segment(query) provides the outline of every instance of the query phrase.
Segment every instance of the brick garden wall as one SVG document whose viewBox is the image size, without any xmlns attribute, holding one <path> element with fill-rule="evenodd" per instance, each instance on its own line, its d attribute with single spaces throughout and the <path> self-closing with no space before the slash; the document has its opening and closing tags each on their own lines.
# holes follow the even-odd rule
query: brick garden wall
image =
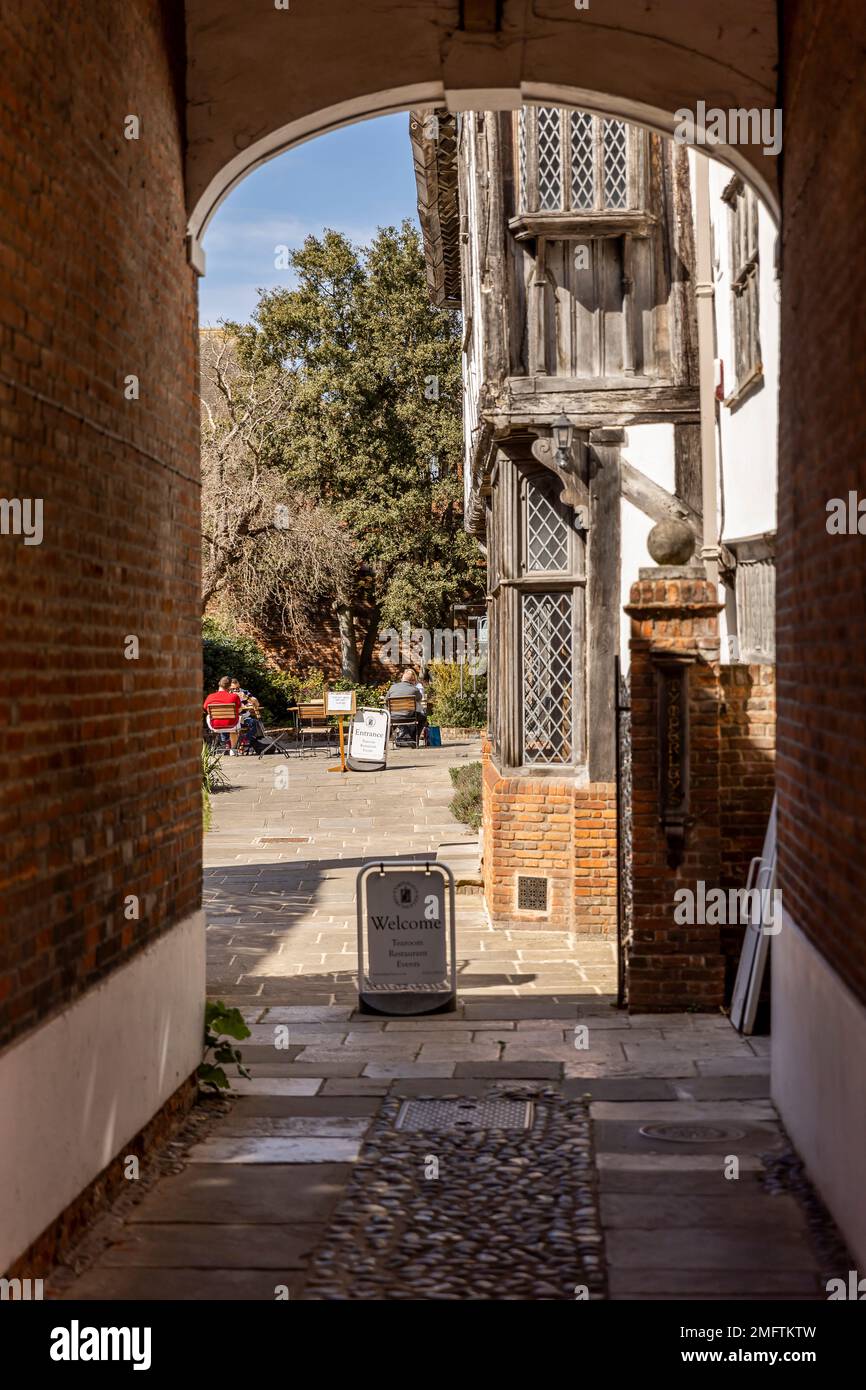
<svg viewBox="0 0 866 1390">
<path fill-rule="evenodd" d="M 2 634 L 4 718 L 0 722 L 0 832 L 5 928 L 0 957 L 0 1044 L 21 1033 L 106 975 L 200 903 L 201 808 L 198 778 L 201 667 L 195 282 L 186 261 L 182 145 L 183 16 L 178 7 L 149 0 L 89 0 L 86 5 L 53 5 L 44 0 L 7 0 L 3 7 L 0 112 L 0 411 L 3 497 L 43 499 L 44 540 L 25 546 L 22 536 L 0 535 L 0 630 Z M 142 120 L 139 140 L 124 139 L 124 119 L 132 113 Z M 139 376 L 140 400 L 124 399 L 124 378 Z M 137 661 L 123 655 L 130 634 L 141 644 Z M 129 896 L 139 899 L 139 919 L 124 914 Z"/>
<path fill-rule="evenodd" d="M 489 741 L 483 743 L 483 872 L 486 903 L 495 924 L 570 930 L 580 934 L 613 935 L 616 930 L 616 828 L 615 787 L 610 783 L 577 788 L 569 780 L 528 776 L 502 777 L 492 759 Z M 517 879 L 520 874 L 548 878 L 548 910 L 544 912 L 517 911 Z"/>
</svg>

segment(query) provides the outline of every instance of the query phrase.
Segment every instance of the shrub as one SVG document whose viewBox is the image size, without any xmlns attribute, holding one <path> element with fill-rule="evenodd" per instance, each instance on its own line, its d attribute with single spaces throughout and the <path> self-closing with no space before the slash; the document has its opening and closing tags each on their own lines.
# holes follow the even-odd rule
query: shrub
<svg viewBox="0 0 866 1390">
<path fill-rule="evenodd" d="M 221 677 L 227 675 L 237 678 L 243 688 L 250 690 L 260 701 L 264 723 L 280 722 L 285 719 L 289 705 L 294 699 L 297 679 L 277 670 L 270 665 L 262 648 L 252 638 L 233 636 L 222 629 L 212 620 L 205 620 L 203 627 L 203 670 L 205 695 L 216 690 Z"/>
<path fill-rule="evenodd" d="M 429 667 L 430 685 L 430 711 L 431 721 L 440 726 L 480 728 L 486 724 L 487 712 L 487 681 L 485 676 L 478 677 L 473 688 L 471 671 L 454 662 L 432 662 Z M 461 694 L 461 668 L 463 677 L 463 690 Z"/>
<path fill-rule="evenodd" d="M 455 794 L 450 803 L 450 809 L 455 818 L 476 831 L 482 823 L 482 763 L 473 762 L 449 769 L 451 779 L 455 789 Z"/>
<path fill-rule="evenodd" d="M 433 720 L 438 726 L 465 728 L 484 728 L 487 718 L 487 696 L 486 687 L 479 681 L 477 691 L 469 690 L 436 700 L 433 709 Z"/>
</svg>

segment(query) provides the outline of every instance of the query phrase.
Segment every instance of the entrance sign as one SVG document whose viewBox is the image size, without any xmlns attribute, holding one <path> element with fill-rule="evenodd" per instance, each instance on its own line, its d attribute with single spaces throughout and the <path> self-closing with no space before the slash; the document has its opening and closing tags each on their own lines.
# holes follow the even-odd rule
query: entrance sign
<svg viewBox="0 0 866 1390">
<path fill-rule="evenodd" d="M 357 875 L 358 989 L 361 1012 L 405 1016 L 454 1011 L 456 1004 L 455 887 L 452 871 L 442 863 L 392 862 L 369 863 Z"/>
<path fill-rule="evenodd" d="M 353 717 L 350 728 L 348 763 L 351 770 L 360 771 L 385 769 L 387 756 L 386 752 L 390 723 L 390 717 L 387 710 L 364 708 Z"/>
</svg>

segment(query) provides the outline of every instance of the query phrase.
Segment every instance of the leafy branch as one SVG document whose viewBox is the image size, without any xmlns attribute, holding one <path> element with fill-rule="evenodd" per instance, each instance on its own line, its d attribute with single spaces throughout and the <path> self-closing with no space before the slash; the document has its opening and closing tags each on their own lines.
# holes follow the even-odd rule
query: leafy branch
<svg viewBox="0 0 866 1390">
<path fill-rule="evenodd" d="M 222 1000 L 206 1002 L 203 1059 L 197 1070 L 198 1079 L 202 1086 L 211 1087 L 216 1093 L 231 1087 L 223 1065 L 236 1065 L 239 1076 L 250 1078 L 250 1071 L 243 1065 L 241 1050 L 233 1046 L 227 1039 L 242 1040 L 250 1036 L 250 1031 L 239 1009 L 227 1007 Z M 208 1061 L 208 1055 L 213 1052 L 213 1061 Z"/>
</svg>

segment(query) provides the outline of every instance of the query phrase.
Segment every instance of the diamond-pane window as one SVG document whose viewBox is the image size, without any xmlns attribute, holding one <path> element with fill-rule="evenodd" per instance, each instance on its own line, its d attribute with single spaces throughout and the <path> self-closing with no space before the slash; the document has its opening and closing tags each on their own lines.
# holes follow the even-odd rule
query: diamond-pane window
<svg viewBox="0 0 866 1390">
<path fill-rule="evenodd" d="M 541 107 L 538 112 L 537 147 L 539 209 L 559 211 L 562 206 L 562 158 L 560 134 L 561 124 L 559 109 Z"/>
<path fill-rule="evenodd" d="M 583 112 L 570 112 L 571 165 L 571 204 L 574 209 L 591 210 L 595 204 L 594 133 L 594 121 L 592 116 Z"/>
<path fill-rule="evenodd" d="M 572 757 L 573 710 L 572 597 L 570 593 L 523 593 L 521 606 L 522 626 L 523 692 L 522 708 L 523 760 L 532 764 L 557 764 L 570 762 Z"/>
<path fill-rule="evenodd" d="M 568 568 L 568 524 L 542 489 L 530 479 L 527 484 L 526 523 L 526 546 L 527 568 L 531 572 L 562 571 Z"/>
<path fill-rule="evenodd" d="M 624 122 L 606 118 L 603 123 L 603 206 L 610 208 L 626 208 L 628 200 L 627 139 L 627 128 Z"/>
</svg>

